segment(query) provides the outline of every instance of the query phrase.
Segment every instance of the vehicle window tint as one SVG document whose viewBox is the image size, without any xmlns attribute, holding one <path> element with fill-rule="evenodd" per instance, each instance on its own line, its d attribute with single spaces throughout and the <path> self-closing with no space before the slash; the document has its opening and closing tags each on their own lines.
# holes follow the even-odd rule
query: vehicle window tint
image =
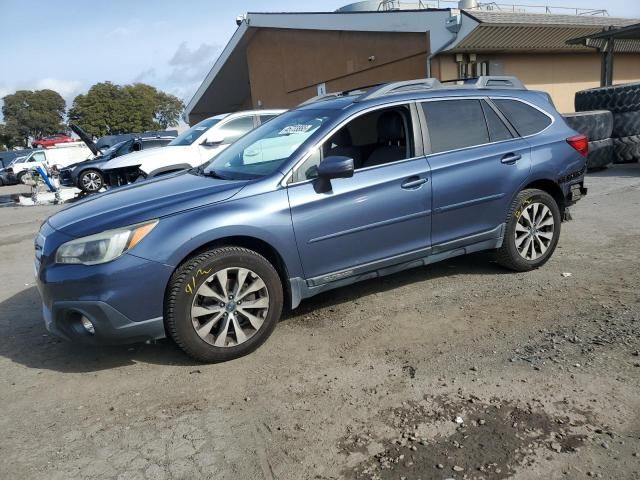
<svg viewBox="0 0 640 480">
<path fill-rule="evenodd" d="M 260 121 L 261 123 L 265 123 L 270 120 L 276 116 L 276 114 L 266 114 L 262 115 L 259 115 Z"/>
<path fill-rule="evenodd" d="M 507 127 L 490 105 L 486 102 L 482 100 L 482 106 L 484 110 L 490 138 L 492 142 L 496 142 L 513 138 L 513 136 Z"/>
<path fill-rule="evenodd" d="M 331 156 L 345 156 L 353 159 L 355 170 L 391 163 L 414 157 L 413 131 L 411 125 L 411 116 L 409 107 L 404 106 L 377 110 L 357 117 L 337 131 L 298 167 L 292 177 L 291 183 L 312 179 L 317 176 L 317 167 L 324 158 Z"/>
<path fill-rule="evenodd" d="M 223 143 L 228 144 L 232 143 L 254 128 L 254 123 L 253 116 L 248 116 L 235 119 L 230 121 L 220 128 L 219 131 L 220 135 L 225 138 Z"/>
<path fill-rule="evenodd" d="M 551 123 L 551 119 L 546 115 L 538 110 L 520 101 L 507 99 L 492 99 L 497 106 L 506 118 L 513 126 L 520 136 L 528 136 L 539 132 L 543 130 Z"/>
<path fill-rule="evenodd" d="M 431 152 L 436 153 L 489 143 L 489 136 L 480 100 L 463 100 L 434 101 L 421 103 L 426 116 L 431 144 Z"/>
</svg>

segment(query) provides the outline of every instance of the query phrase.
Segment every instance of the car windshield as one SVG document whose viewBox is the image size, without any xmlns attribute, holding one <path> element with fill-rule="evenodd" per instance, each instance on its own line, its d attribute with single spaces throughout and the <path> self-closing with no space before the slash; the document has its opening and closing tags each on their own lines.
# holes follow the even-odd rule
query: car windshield
<svg viewBox="0 0 640 480">
<path fill-rule="evenodd" d="M 225 116 L 217 116 L 215 117 L 209 118 L 202 121 L 180 134 L 167 145 L 169 146 L 187 146 L 192 144 L 209 129 L 222 120 Z"/>
<path fill-rule="evenodd" d="M 226 179 L 248 179 L 257 178 L 269 175 L 277 169 L 315 132 L 324 124 L 334 118 L 337 114 L 337 110 L 305 110 L 292 111 L 284 113 L 255 129 L 224 150 L 207 164 L 203 167 L 204 174 L 220 177 Z"/>
<path fill-rule="evenodd" d="M 114 152 L 118 150 L 122 145 L 123 145 L 128 141 L 122 141 L 115 144 L 109 148 L 103 151 L 99 156 L 100 157 L 109 157 L 113 156 Z"/>
</svg>

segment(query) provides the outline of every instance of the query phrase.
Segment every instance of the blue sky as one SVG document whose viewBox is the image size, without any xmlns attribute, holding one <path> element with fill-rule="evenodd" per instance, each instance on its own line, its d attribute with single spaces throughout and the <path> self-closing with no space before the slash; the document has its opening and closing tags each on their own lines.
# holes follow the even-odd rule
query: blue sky
<svg viewBox="0 0 640 480">
<path fill-rule="evenodd" d="M 226 1 L 184 0 L 180 2 L 160 0 L 103 0 L 0 0 L 0 98 L 19 89 L 51 88 L 61 93 L 69 105 L 76 94 L 85 92 L 94 83 L 107 80 L 120 84 L 142 81 L 189 100 L 236 28 L 235 17 L 249 11 L 330 11 L 351 1 L 347 0 L 272 0 L 266 1 L 244 0 Z M 518 3 L 607 8 L 611 16 L 640 17 L 640 3 L 636 0 L 540 0 L 523 0 Z M 502 0 L 497 3 L 510 3 Z"/>
</svg>

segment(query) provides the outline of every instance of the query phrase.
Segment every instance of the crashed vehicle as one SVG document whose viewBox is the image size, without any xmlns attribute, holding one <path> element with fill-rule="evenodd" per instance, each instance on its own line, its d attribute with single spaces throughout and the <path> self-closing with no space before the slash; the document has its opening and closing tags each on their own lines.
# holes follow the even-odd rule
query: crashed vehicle
<svg viewBox="0 0 640 480">
<path fill-rule="evenodd" d="M 129 155 L 111 160 L 102 166 L 105 182 L 112 187 L 124 185 L 143 179 L 171 173 L 199 166 L 208 161 L 241 137 L 258 126 L 283 112 L 285 110 L 256 110 L 217 115 L 204 120 L 179 135 L 164 148 L 159 150 L 135 152 Z"/>
<path fill-rule="evenodd" d="M 73 164 L 60 171 L 59 179 L 61 186 L 76 187 L 87 193 L 96 193 L 105 186 L 104 174 L 102 170 L 103 166 L 112 159 L 134 152 L 149 150 L 167 145 L 176 137 L 171 131 L 165 132 L 153 132 L 157 135 L 141 134 L 137 135 L 133 134 L 127 135 L 124 140 L 119 141 L 106 150 L 101 150 L 86 132 L 76 125 L 71 124 L 70 128 L 81 138 L 96 157 L 92 159 Z"/>
</svg>

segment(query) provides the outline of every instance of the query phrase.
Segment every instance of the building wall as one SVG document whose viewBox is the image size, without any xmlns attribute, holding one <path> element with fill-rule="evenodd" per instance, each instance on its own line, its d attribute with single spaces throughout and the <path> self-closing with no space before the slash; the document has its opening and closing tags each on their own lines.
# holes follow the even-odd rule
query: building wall
<svg viewBox="0 0 640 480">
<path fill-rule="evenodd" d="M 307 31 L 283 29 L 259 29 L 252 38 L 247 48 L 247 58 L 251 91 L 251 101 L 254 108 L 292 107 L 307 99 L 317 95 L 319 84 L 325 83 L 327 92 L 342 90 L 389 81 L 424 77 L 429 46 L 429 33 L 346 32 L 334 31 Z"/>
<path fill-rule="evenodd" d="M 600 57 L 598 53 L 580 52 L 578 53 L 555 53 L 537 54 L 533 53 L 493 54 L 479 54 L 477 61 L 489 61 L 489 74 L 502 75 L 514 75 L 520 78 L 528 88 L 545 91 L 551 95 L 559 112 L 574 112 L 574 96 L 576 91 L 600 86 Z M 621 83 L 640 81 L 640 54 L 617 53 L 615 57 L 614 70 L 614 83 Z M 453 55 L 440 55 L 438 59 L 439 79 L 450 79 L 458 77 L 458 66 Z"/>
</svg>

